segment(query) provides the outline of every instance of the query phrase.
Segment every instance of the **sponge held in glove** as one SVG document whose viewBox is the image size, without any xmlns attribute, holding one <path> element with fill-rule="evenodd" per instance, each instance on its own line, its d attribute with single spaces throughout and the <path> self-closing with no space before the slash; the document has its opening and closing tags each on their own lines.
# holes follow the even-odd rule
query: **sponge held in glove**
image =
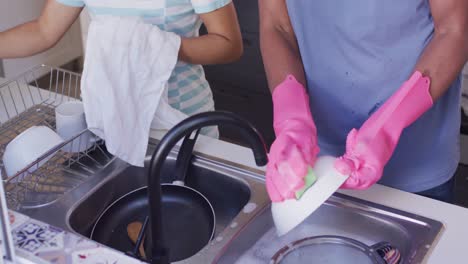
<svg viewBox="0 0 468 264">
<path fill-rule="evenodd" d="M 295 196 L 298 201 L 303 195 L 317 180 L 317 178 L 312 168 L 310 166 L 308 169 L 308 172 L 304 179 L 305 182 L 304 187 L 297 191 L 296 190 Z"/>
</svg>

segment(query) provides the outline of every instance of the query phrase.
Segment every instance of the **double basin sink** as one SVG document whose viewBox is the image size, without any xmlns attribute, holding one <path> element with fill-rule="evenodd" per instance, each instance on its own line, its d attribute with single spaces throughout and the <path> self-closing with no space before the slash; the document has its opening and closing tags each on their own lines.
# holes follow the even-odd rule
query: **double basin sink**
<svg viewBox="0 0 468 264">
<path fill-rule="evenodd" d="M 186 185 L 196 189 L 208 198 L 214 208 L 216 219 L 216 228 L 215 235 L 211 242 L 195 255 L 177 263 L 237 263 L 253 248 L 258 247 L 258 241 L 272 233 L 274 228 L 270 211 L 270 202 L 264 186 L 264 179 L 261 171 L 231 163 L 217 158 L 196 154 L 187 174 Z M 270 257 L 285 244 L 304 237 L 323 235 L 341 235 L 358 240 L 369 245 L 384 241 L 389 243 L 400 250 L 402 257 L 402 263 L 422 263 L 442 230 L 442 224 L 436 221 L 340 194 L 335 194 L 305 221 L 308 228 L 300 228 L 298 232 L 293 231 L 284 238 L 271 243 L 271 248 L 263 250 L 264 258 Z M 54 202 L 38 208 L 24 210 L 23 213 L 37 219 L 89 238 L 95 222 L 103 211 L 116 200 L 127 193 L 145 186 L 147 181 L 147 168 L 132 167 L 115 158 L 108 166 L 89 178 L 79 186 Z M 172 180 L 170 176 L 174 168 L 178 151 L 176 147 L 167 158 L 160 181 L 169 184 Z M 148 154 L 151 153 L 156 142 L 151 142 Z"/>
</svg>

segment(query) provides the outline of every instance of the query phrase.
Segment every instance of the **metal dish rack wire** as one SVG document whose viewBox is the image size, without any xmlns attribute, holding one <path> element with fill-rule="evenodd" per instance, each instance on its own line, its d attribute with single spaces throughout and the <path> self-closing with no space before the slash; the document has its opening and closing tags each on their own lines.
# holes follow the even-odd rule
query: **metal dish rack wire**
<svg viewBox="0 0 468 264">
<path fill-rule="evenodd" d="M 25 130 L 33 126 L 43 125 L 55 130 L 55 108 L 64 102 L 80 100 L 80 74 L 58 68 L 42 65 L 23 74 L 12 80 L 0 85 L 0 170 L 6 193 L 8 208 L 20 211 L 43 206 L 52 203 L 58 199 L 65 193 L 76 187 L 97 171 L 103 168 L 112 161 L 113 157 L 106 150 L 102 141 L 98 140 L 86 151 L 76 153 L 64 152 L 63 147 L 69 144 L 79 144 L 83 134 L 87 132 L 86 130 L 69 139 L 45 153 L 35 161 L 14 175 L 7 175 L 3 162 L 3 154 L 8 143 Z"/>
</svg>

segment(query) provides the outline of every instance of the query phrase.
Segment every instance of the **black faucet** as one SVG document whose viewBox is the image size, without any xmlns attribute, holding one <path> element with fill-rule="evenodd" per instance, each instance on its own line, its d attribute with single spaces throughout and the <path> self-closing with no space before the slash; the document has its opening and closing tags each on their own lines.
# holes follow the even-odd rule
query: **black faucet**
<svg viewBox="0 0 468 264">
<path fill-rule="evenodd" d="M 159 143 L 156 148 L 152 156 L 148 176 L 149 219 L 151 229 L 150 236 L 152 247 L 149 255 L 152 264 L 169 264 L 169 253 L 164 244 L 162 220 L 162 209 L 160 177 L 166 158 L 176 143 L 186 136 L 190 136 L 193 131 L 209 126 L 222 125 L 228 125 L 239 130 L 248 143 L 253 152 L 257 166 L 265 166 L 268 160 L 266 147 L 260 134 L 251 123 L 230 112 L 213 111 L 215 112 L 207 112 L 194 115 L 184 120 L 169 130 Z"/>
</svg>

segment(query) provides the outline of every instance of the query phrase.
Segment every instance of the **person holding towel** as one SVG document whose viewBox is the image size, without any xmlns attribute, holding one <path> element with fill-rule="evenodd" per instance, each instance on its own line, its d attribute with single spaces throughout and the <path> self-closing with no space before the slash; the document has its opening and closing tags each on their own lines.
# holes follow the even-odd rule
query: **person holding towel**
<svg viewBox="0 0 468 264">
<path fill-rule="evenodd" d="M 172 32 L 182 37 L 178 56 L 178 61 L 168 81 L 168 100 L 170 105 L 187 115 L 214 110 L 213 96 L 201 65 L 228 63 L 239 59 L 243 51 L 241 35 L 234 6 L 231 0 L 126 0 L 121 1 L 103 0 L 47 0 L 41 15 L 35 20 L 0 33 L 0 58 L 13 58 L 30 56 L 44 51 L 54 46 L 78 18 L 82 10 L 86 6 L 90 13 L 91 17 L 107 15 L 116 16 L 141 17 L 145 22 L 159 27 L 163 31 Z M 218 130 L 214 127 L 204 131 L 204 135 L 218 137 Z M 209 33 L 199 37 L 199 29 L 203 22 Z"/>
<path fill-rule="evenodd" d="M 274 105 L 274 125 L 276 139 L 271 148 L 267 170 L 267 188 L 272 200 L 276 202 L 294 198 L 295 192 L 304 187 L 308 167 L 313 167 L 317 155 L 331 155 L 339 158 L 335 165 L 337 171 L 351 175 L 341 188 L 366 189 L 377 182 L 391 187 L 448 202 L 452 201 L 452 180 L 459 161 L 460 97 L 460 72 L 468 57 L 468 0 L 402 0 L 388 1 L 366 0 L 351 1 L 345 0 L 314 1 L 308 0 L 260 0 L 260 38 L 262 54 Z"/>
</svg>

